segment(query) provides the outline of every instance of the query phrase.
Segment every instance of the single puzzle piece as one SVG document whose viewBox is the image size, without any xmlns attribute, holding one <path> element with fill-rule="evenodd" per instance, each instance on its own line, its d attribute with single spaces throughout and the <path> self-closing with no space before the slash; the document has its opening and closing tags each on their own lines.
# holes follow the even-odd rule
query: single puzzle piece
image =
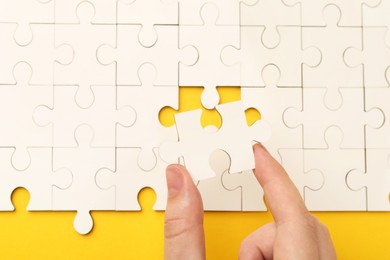
<svg viewBox="0 0 390 260">
<path fill-rule="evenodd" d="M 321 63 L 316 67 L 304 66 L 303 71 L 303 88 L 327 88 L 327 92 L 324 101 L 325 105 L 330 109 L 335 110 L 342 106 L 342 97 L 339 91 L 341 87 L 363 87 L 363 71 L 361 67 L 352 68 L 346 65 L 343 58 L 344 53 L 346 49 L 352 46 L 359 48 L 361 44 L 361 27 L 341 27 L 339 24 L 341 17 L 341 11 L 336 7 L 331 5 L 324 9 L 324 19 L 327 25 L 323 27 L 303 27 L 303 38 L 302 42 L 304 48 L 315 46 L 321 50 L 322 56 Z"/>
<path fill-rule="evenodd" d="M 347 175 L 346 181 L 349 187 L 357 192 L 361 192 L 367 195 L 367 211 L 390 211 L 390 150 L 386 149 L 367 149 L 366 154 L 366 171 L 364 172 L 357 170 L 353 170 Z"/>
<path fill-rule="evenodd" d="M 139 25 L 123 25 L 119 24 L 117 27 L 117 39 L 115 47 L 108 45 L 104 45 L 99 48 L 97 52 L 97 56 L 100 63 L 107 65 L 112 63 L 116 63 L 117 77 L 117 85 L 136 85 L 140 84 L 138 74 L 138 70 L 141 65 L 148 62 L 153 64 L 158 72 L 155 82 L 156 85 L 178 85 L 179 79 L 179 63 L 183 62 L 190 65 L 196 62 L 198 55 L 195 48 L 188 47 L 184 46 L 179 48 L 178 26 L 154 26 L 158 36 L 157 43 L 148 49 L 138 42 L 138 36 L 141 26 Z"/>
<path fill-rule="evenodd" d="M 349 66 L 358 66 L 362 64 L 364 68 L 364 85 L 366 88 L 373 87 L 386 87 L 390 86 L 390 41 L 386 42 L 386 33 L 388 29 L 383 27 L 374 28 L 364 27 L 363 30 L 363 49 L 354 48 L 350 48 L 345 52 L 344 59 Z"/>
<path fill-rule="evenodd" d="M 12 23 L 16 25 L 15 30 L 13 34 L 13 38 L 18 45 L 24 46 L 28 45 L 32 41 L 35 36 L 33 30 L 32 32 L 31 24 L 37 23 L 44 24 L 50 24 L 54 23 L 54 1 L 50 0 L 2 0 L 0 3 L 0 23 Z"/>
<path fill-rule="evenodd" d="M 32 115 L 37 125 L 47 128 L 53 128 L 53 143 L 54 147 L 64 147 L 75 146 L 74 132 L 77 127 L 82 124 L 89 124 L 94 130 L 94 137 L 93 146 L 115 147 L 116 143 L 116 133 L 117 125 L 129 127 L 136 121 L 136 112 L 130 107 L 125 107 L 117 108 L 116 103 L 116 89 L 112 86 L 108 86 L 92 87 L 94 95 L 94 103 L 87 109 L 82 108 L 74 102 L 74 97 L 78 90 L 77 86 L 55 86 L 54 93 L 54 105 L 47 102 L 47 105 L 42 105 L 36 108 Z"/>
<path fill-rule="evenodd" d="M 384 116 L 381 110 L 376 108 L 369 111 L 365 111 L 364 102 L 364 90 L 361 88 L 341 88 L 340 90 L 343 100 L 343 105 L 337 110 L 330 110 L 325 106 L 323 101 L 326 93 L 326 89 L 314 88 L 303 89 L 303 109 L 287 108 L 283 116 L 285 124 L 289 127 L 294 128 L 301 126 L 303 127 L 303 143 L 304 148 L 327 148 L 324 136 L 326 129 L 330 126 L 334 125 L 339 127 L 345 135 L 340 148 L 365 148 L 365 126 L 377 128 L 383 124 Z"/>
<path fill-rule="evenodd" d="M 238 66 L 227 66 L 221 62 L 221 52 L 224 47 L 229 45 L 238 46 L 239 40 L 239 26 L 225 26 L 217 25 L 218 11 L 214 5 L 209 4 L 202 6 L 201 13 L 204 23 L 201 25 L 196 25 L 180 26 L 179 30 L 180 40 L 180 46 L 192 45 L 199 51 L 199 58 L 195 65 L 191 66 L 184 65 L 180 66 L 179 82 L 180 86 L 203 86 L 205 89 L 201 97 L 202 105 L 208 109 L 212 109 L 219 104 L 219 97 L 216 86 L 240 86 L 240 71 Z"/>
<path fill-rule="evenodd" d="M 190 0 L 179 0 L 179 17 L 180 25 L 201 25 L 205 22 L 202 17 L 201 10 L 205 4 L 214 4 L 219 11 L 219 15 L 216 23 L 219 25 L 240 25 L 240 8 L 242 4 L 252 5 L 256 3 L 257 0 L 196 0 L 198 1 Z"/>
<path fill-rule="evenodd" d="M 266 27 L 258 26 L 248 26 L 246 27 L 241 27 L 241 42 L 238 49 L 233 46 L 226 47 L 221 54 L 222 62 L 231 66 L 238 63 L 241 68 L 241 87 L 256 87 L 265 85 L 263 78 L 261 76 L 261 72 L 266 65 L 270 64 L 274 64 L 281 70 L 281 76 L 279 82 L 280 86 L 302 86 L 302 64 L 305 63 L 311 66 L 315 66 L 320 63 L 321 57 L 320 52 L 313 46 L 302 51 L 301 42 L 301 27 L 278 27 L 281 40 L 278 46 L 272 49 L 265 47 L 262 41 L 262 36 Z"/>
<path fill-rule="evenodd" d="M 72 174 L 67 169 L 53 169 L 52 164 L 52 148 L 29 148 L 29 152 L 31 156 L 31 163 L 27 169 L 23 170 L 18 170 L 13 167 L 11 163 L 14 150 L 13 148 L 0 148 L 0 211 L 13 211 L 14 207 L 11 200 L 11 196 L 14 190 L 19 187 L 22 187 L 28 190 L 30 194 L 30 201 L 26 210 L 33 211 L 43 211 L 52 210 L 52 191 L 55 186 L 62 189 L 68 188 L 72 182 Z"/>
<path fill-rule="evenodd" d="M 53 61 L 56 60 L 64 64 L 70 63 L 73 57 L 72 49 L 68 46 L 62 45 L 55 49 L 54 42 L 54 24 L 32 24 L 30 27 L 34 35 L 32 41 L 26 46 L 20 46 L 14 41 L 13 34 L 17 25 L 11 24 L 0 23 L 0 33 L 1 37 L 0 44 L 0 84 L 11 84 L 14 82 L 13 71 L 13 67 L 19 62 L 24 61 L 30 64 L 34 71 L 31 80 L 30 79 L 31 84 L 53 84 Z"/>
<path fill-rule="evenodd" d="M 71 186 L 66 189 L 62 189 L 54 188 L 53 193 L 53 209 L 57 211 L 71 211 L 76 210 L 77 214 L 75 218 L 74 225 L 77 232 L 81 234 L 86 234 L 90 232 L 93 226 L 93 221 L 90 215 L 91 210 L 115 210 L 115 194 L 114 190 L 102 190 L 95 184 L 95 175 L 98 170 L 105 167 L 110 168 L 114 168 L 115 162 L 115 148 L 105 148 L 91 147 L 93 132 L 89 126 L 83 125 L 78 128 L 75 132 L 75 138 L 78 145 L 74 147 L 62 148 L 55 147 L 53 150 L 53 163 L 56 168 L 65 167 L 71 171 L 73 175 L 73 181 Z"/>
<path fill-rule="evenodd" d="M 379 0 L 318 0 L 281 0 L 288 5 L 294 5 L 299 3 L 301 7 L 301 11 L 302 23 L 303 26 L 318 26 L 325 25 L 322 19 L 322 13 L 324 8 L 330 5 L 335 5 L 340 9 L 342 13 L 342 17 L 339 24 L 341 26 L 362 26 L 362 4 L 372 5 L 376 4 Z"/>
<path fill-rule="evenodd" d="M 302 198 L 305 200 L 307 190 L 311 190 L 313 191 L 320 190 L 324 186 L 325 180 L 323 173 L 317 170 L 312 170 L 307 172 L 304 167 L 304 149 L 280 149 L 279 153 L 280 153 L 282 160 L 284 168 L 288 174 L 290 178 L 298 190 Z"/>
<path fill-rule="evenodd" d="M 80 5 L 86 2 L 90 3 L 93 7 L 94 16 L 91 22 L 94 24 L 115 24 L 117 20 L 117 0 L 62 0 L 55 0 L 55 20 L 56 24 L 73 24 L 79 22 L 79 18 L 76 11 Z"/>
<path fill-rule="evenodd" d="M 159 120 L 159 112 L 163 107 L 168 106 L 178 110 L 178 102 L 179 90 L 177 85 L 171 86 L 157 86 L 153 84 L 157 74 L 157 72 L 153 65 L 149 64 L 144 64 L 139 70 L 139 74 L 141 85 L 137 86 L 117 86 L 117 105 L 119 108 L 124 107 L 131 107 L 135 110 L 137 118 L 134 124 L 130 127 L 118 127 L 117 132 L 117 147 L 136 147 L 140 148 L 138 158 L 139 167 L 147 172 L 156 166 L 157 160 L 154 150 L 157 146 L 158 148 L 163 141 L 177 141 L 177 133 L 175 127 L 164 127 Z"/>
<path fill-rule="evenodd" d="M 141 210 L 138 200 L 138 194 L 143 188 L 148 187 L 153 189 L 156 194 L 156 201 L 153 208 L 155 210 L 165 210 L 167 201 L 167 190 L 165 170 L 168 165 L 158 158 L 156 165 L 151 171 L 145 171 L 138 167 L 138 163 L 137 159 L 140 152 L 138 148 L 116 148 L 116 165 L 113 171 L 106 168 L 99 170 L 96 175 L 96 180 L 97 186 L 104 190 L 114 189 L 116 194 L 116 204 L 115 209 L 118 211 L 137 211 Z M 158 155 L 158 151 L 157 147 L 154 151 L 157 157 Z"/>
<path fill-rule="evenodd" d="M 216 177 L 207 179 L 201 180 L 197 183 L 197 187 L 200 193 L 202 198 L 203 206 L 204 210 L 211 211 L 241 211 L 242 207 L 241 194 L 241 188 L 229 190 L 223 186 L 223 176 L 228 170 L 230 164 L 230 160 L 228 155 L 224 151 L 218 150 L 213 152 L 210 156 L 210 165 L 215 173 Z M 205 130 L 211 133 L 218 131 L 215 126 L 207 126 Z"/>
<path fill-rule="evenodd" d="M 179 10 L 178 0 L 118 0 L 118 14 L 117 23 L 122 24 L 133 24 L 142 25 L 138 37 L 139 42 L 146 47 L 152 47 L 157 42 L 158 36 L 154 28 L 155 25 L 178 25 L 179 21 Z"/>
<path fill-rule="evenodd" d="M 383 123 L 380 127 L 376 128 L 366 127 L 366 148 L 371 148 L 390 149 L 390 134 L 389 136 L 390 128 L 390 120 L 385 119 L 390 118 L 390 88 L 386 87 L 387 88 L 365 88 L 365 106 L 367 111 L 370 111 L 372 109 L 380 109 L 384 115 Z"/>
<path fill-rule="evenodd" d="M 54 83 L 57 85 L 65 85 L 78 86 L 79 88 L 76 94 L 75 99 L 79 106 L 85 108 L 89 107 L 94 102 L 94 96 L 91 87 L 97 85 L 115 86 L 115 68 L 114 64 L 104 66 L 98 62 L 96 55 L 96 51 L 101 44 L 114 44 L 115 40 L 115 25 L 95 25 L 91 23 L 94 16 L 94 9 L 91 3 L 85 2 L 77 7 L 77 15 L 79 19 L 79 23 L 69 24 L 56 24 L 56 45 L 61 45 L 66 44 L 72 46 L 74 53 L 74 59 L 70 64 L 64 65 L 60 63 L 55 63 L 54 72 Z"/>
<path fill-rule="evenodd" d="M 352 211 L 365 210 L 366 206 L 366 196 L 364 191 L 355 192 L 348 188 L 346 181 L 348 172 L 355 169 L 363 170 L 365 166 L 365 154 L 364 149 L 345 149 L 338 147 L 342 143 L 343 133 L 338 127 L 329 127 L 325 133 L 325 137 L 328 147 L 324 149 L 304 149 L 305 170 L 309 171 L 313 169 L 321 171 L 324 176 L 324 185 L 318 190 L 313 191 L 309 189 L 305 193 L 305 203 L 310 210 L 319 211 L 325 211 L 329 210 L 336 211 Z"/>
<path fill-rule="evenodd" d="M 269 140 L 263 143 L 274 158 L 281 162 L 281 158 L 279 154 L 279 149 L 284 148 L 297 148 L 302 147 L 302 130 L 298 128 L 294 129 L 288 128 L 284 123 L 283 118 L 283 114 L 286 107 L 300 107 L 302 103 L 302 89 L 298 87 L 296 88 L 283 88 L 277 87 L 280 77 L 280 70 L 274 65 L 268 65 L 263 69 L 262 74 L 265 84 L 265 88 L 241 88 L 241 96 L 245 109 L 254 108 L 261 114 L 261 118 L 268 122 L 272 129 L 273 133 Z"/>
<path fill-rule="evenodd" d="M 265 29 L 262 35 L 262 42 L 266 47 L 271 48 L 277 47 L 280 42 L 280 35 L 278 27 L 283 26 L 301 26 L 301 20 L 300 9 L 298 5 L 292 6 L 288 6 L 284 4 L 282 0 L 257 0 L 255 4 L 251 5 L 246 5 L 242 3 L 240 13 L 241 26 L 263 26 Z"/>
<path fill-rule="evenodd" d="M 222 118 L 222 126 L 218 131 L 210 133 L 202 128 L 200 121 L 202 109 L 176 114 L 175 117 L 179 140 L 178 142 L 165 142 L 160 147 L 160 154 L 162 159 L 168 162 L 175 162 L 180 156 L 184 157 L 185 164 L 195 180 L 200 180 L 213 177 L 216 175 L 210 167 L 209 159 L 211 154 L 216 150 L 222 150 L 229 154 L 231 161 L 229 172 L 236 173 L 254 168 L 254 162 L 252 146 L 252 141 L 264 142 L 270 138 L 271 130 L 268 124 L 262 120 L 257 121 L 249 128 L 246 121 L 244 106 L 241 101 L 238 101 L 225 104 L 218 105 L 217 109 Z"/>
<path fill-rule="evenodd" d="M 17 169 L 22 170 L 28 167 L 30 163 L 30 156 L 27 150 L 28 147 L 52 147 L 51 137 L 52 133 L 50 129 L 42 129 L 35 124 L 32 118 L 34 108 L 40 105 L 51 101 L 53 94 L 52 86 L 48 85 L 34 85 L 30 83 L 33 71 L 30 65 L 24 62 L 19 62 L 13 69 L 14 78 L 16 83 L 12 85 L 0 85 L 0 120 L 2 124 L 0 128 L 0 147 L 13 147 L 16 149 L 13 155 L 10 163 Z"/>
</svg>

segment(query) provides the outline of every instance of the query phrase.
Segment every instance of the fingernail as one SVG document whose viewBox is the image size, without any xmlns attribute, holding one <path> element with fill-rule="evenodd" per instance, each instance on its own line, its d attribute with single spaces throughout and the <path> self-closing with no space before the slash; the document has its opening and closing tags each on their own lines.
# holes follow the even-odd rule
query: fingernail
<svg viewBox="0 0 390 260">
<path fill-rule="evenodd" d="M 168 191 L 168 195 L 169 197 L 173 197 L 177 195 L 179 193 L 183 186 L 184 182 L 183 173 L 175 166 L 168 166 L 166 172 L 167 183 Z"/>
</svg>

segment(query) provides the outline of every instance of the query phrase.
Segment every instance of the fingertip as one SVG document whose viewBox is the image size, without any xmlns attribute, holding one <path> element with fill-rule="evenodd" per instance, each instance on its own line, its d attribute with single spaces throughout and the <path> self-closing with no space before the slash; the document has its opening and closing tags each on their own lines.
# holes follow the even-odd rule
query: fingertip
<svg viewBox="0 0 390 260">
<path fill-rule="evenodd" d="M 169 165 L 166 170 L 166 179 L 167 183 L 168 195 L 171 198 L 176 196 L 182 190 L 184 183 L 184 175 L 181 168 L 176 165 Z"/>
</svg>

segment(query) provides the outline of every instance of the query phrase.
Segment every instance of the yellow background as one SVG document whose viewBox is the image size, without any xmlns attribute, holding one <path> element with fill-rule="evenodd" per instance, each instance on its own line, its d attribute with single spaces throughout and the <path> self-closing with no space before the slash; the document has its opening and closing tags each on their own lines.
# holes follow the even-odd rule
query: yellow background
<svg viewBox="0 0 390 260">
<path fill-rule="evenodd" d="M 29 200 L 29 193 L 23 189 L 18 189 L 13 194 L 12 198 L 16 208 L 16 212 L 0 212 L 0 259 L 163 259 L 163 234 L 164 212 L 156 212 L 151 209 L 155 199 L 155 193 L 149 189 L 142 190 L 139 196 L 142 212 L 92 212 L 95 224 L 92 232 L 85 236 L 79 235 L 73 228 L 73 222 L 76 212 L 29 212 L 25 210 Z M 325 212 L 323 213 L 314 213 L 329 229 L 333 239 L 339 259 L 390 259 L 390 213 L 358 212 Z M 238 252 L 241 240 L 252 231 L 266 223 L 272 221 L 272 217 L 269 212 L 255 213 L 231 212 L 205 212 L 205 224 L 207 255 L 207 259 L 237 259 Z M 192 89 L 182 88 L 180 92 L 180 112 L 200 107 L 200 97 L 202 89 Z M 239 88 L 219 89 L 223 103 L 239 99 L 240 95 Z M 209 123 L 220 124 L 219 114 L 215 112 L 205 112 L 201 122 L 205 125 Z M 173 109 L 165 109 L 161 114 L 161 121 L 167 125 L 173 124 Z M 247 114 L 249 123 L 260 117 L 255 111 L 251 111 Z"/>
</svg>

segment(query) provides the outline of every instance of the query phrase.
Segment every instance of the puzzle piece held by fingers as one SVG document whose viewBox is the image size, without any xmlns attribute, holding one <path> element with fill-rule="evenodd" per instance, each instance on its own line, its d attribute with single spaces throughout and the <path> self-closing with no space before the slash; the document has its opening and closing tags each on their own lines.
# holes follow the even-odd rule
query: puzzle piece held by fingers
<svg viewBox="0 0 390 260">
<path fill-rule="evenodd" d="M 222 150 L 229 154 L 231 161 L 229 173 L 237 173 L 254 168 L 254 162 L 252 146 L 253 141 L 264 142 L 271 136 L 271 130 L 268 124 L 262 120 L 256 121 L 250 128 L 247 124 L 243 105 L 241 101 L 237 101 L 217 106 L 217 110 L 220 114 L 222 118 L 222 125 L 219 130 L 210 132 L 203 129 L 200 123 L 200 119 L 202 110 L 197 110 L 176 114 L 175 117 L 179 140 L 178 142 L 167 142 L 162 144 L 160 151 L 162 158 L 168 162 L 174 162 L 180 157 L 184 158 L 185 165 L 196 180 L 205 179 L 216 176 L 210 167 L 209 160 L 213 151 L 218 150 Z"/>
</svg>

